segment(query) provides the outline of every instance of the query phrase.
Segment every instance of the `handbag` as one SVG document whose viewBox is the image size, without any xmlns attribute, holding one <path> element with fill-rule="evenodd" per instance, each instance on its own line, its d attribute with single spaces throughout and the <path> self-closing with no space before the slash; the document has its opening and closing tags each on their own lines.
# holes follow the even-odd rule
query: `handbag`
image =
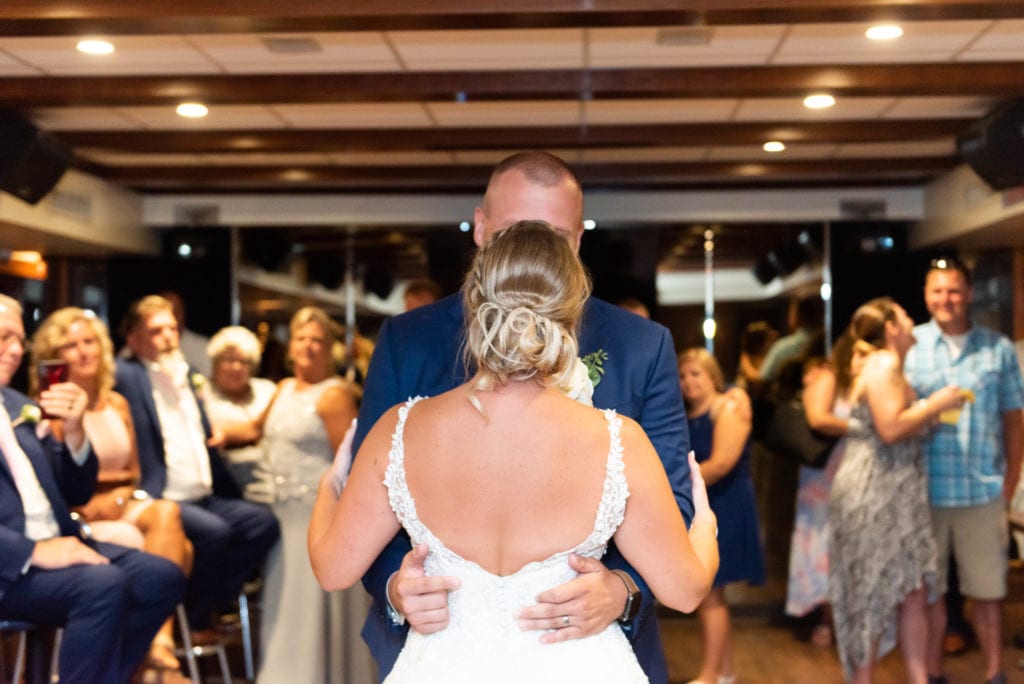
<svg viewBox="0 0 1024 684">
<path fill-rule="evenodd" d="M 763 440 L 765 445 L 771 450 L 794 459 L 802 465 L 819 469 L 824 467 L 832 450 L 838 439 L 813 430 L 808 423 L 802 403 L 796 399 L 778 402 Z"/>
</svg>

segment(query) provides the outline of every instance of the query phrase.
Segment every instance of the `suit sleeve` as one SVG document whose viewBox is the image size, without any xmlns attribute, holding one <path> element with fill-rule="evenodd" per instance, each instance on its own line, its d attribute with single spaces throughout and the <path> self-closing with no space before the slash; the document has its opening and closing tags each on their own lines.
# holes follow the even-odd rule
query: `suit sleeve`
<svg viewBox="0 0 1024 684">
<path fill-rule="evenodd" d="M 364 438 L 375 423 L 389 408 L 402 401 L 396 363 L 397 357 L 391 318 L 382 325 L 367 374 L 358 420 L 357 429 L 353 441 L 353 450 L 358 458 L 358 450 Z M 411 549 L 411 542 L 403 530 L 395 537 L 373 563 L 363 578 L 364 587 L 374 600 L 376 610 L 385 616 L 387 603 L 386 593 L 387 583 L 391 575 L 399 569 L 403 558 Z M 393 625 L 390 620 L 385 620 L 386 624 L 396 631 L 404 632 L 406 628 Z"/>
</svg>

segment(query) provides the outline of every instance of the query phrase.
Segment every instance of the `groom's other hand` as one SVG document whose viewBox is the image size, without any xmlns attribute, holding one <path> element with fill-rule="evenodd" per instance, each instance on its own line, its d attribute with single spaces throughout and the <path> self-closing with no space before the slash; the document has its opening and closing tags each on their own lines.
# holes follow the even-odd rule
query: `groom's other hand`
<svg viewBox="0 0 1024 684">
<path fill-rule="evenodd" d="M 403 616 L 412 629 L 424 634 L 434 633 L 443 630 L 449 624 L 448 592 L 459 588 L 461 583 L 457 577 L 447 576 L 426 576 L 424 566 L 428 551 L 426 544 L 420 544 L 405 555 L 400 568 L 390 581 L 387 589 L 389 601 L 398 613 Z"/>
<path fill-rule="evenodd" d="M 569 558 L 569 565 L 579 574 L 573 580 L 537 595 L 537 604 L 519 610 L 516 614 L 520 628 L 524 631 L 537 630 L 548 630 L 540 637 L 541 643 L 554 643 L 593 635 L 602 631 L 622 615 L 627 596 L 623 581 L 607 569 L 599 560 L 572 554 Z M 569 624 L 564 626 L 567 615 Z"/>
</svg>

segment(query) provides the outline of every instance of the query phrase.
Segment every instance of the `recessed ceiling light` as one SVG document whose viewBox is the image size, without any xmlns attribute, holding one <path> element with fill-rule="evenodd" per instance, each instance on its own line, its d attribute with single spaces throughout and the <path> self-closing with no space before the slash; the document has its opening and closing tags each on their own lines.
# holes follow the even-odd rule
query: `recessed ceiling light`
<svg viewBox="0 0 1024 684">
<path fill-rule="evenodd" d="M 177 105 L 176 113 L 180 116 L 187 118 L 201 118 L 207 116 L 209 110 L 206 106 L 200 103 L 192 102 L 188 102 Z"/>
<path fill-rule="evenodd" d="M 764 143 L 763 147 L 764 151 L 774 153 L 783 151 L 786 149 L 785 144 L 780 141 L 769 141 Z"/>
<path fill-rule="evenodd" d="M 872 40 L 893 40 L 903 36 L 903 30 L 899 25 L 886 24 L 869 27 L 866 32 L 866 37 Z"/>
<path fill-rule="evenodd" d="M 834 106 L 835 102 L 835 98 L 828 94 L 813 94 L 806 97 L 803 102 L 805 107 L 811 109 L 824 109 Z"/>
<path fill-rule="evenodd" d="M 98 39 L 83 39 L 78 42 L 76 46 L 77 50 L 83 53 L 93 55 L 106 55 L 114 52 L 114 48 L 113 44 L 106 40 Z"/>
</svg>

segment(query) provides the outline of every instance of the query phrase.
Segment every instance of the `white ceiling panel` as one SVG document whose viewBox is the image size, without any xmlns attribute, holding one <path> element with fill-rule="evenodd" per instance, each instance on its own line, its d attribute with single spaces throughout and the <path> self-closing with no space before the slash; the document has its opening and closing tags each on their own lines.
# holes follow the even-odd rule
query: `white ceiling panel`
<svg viewBox="0 0 1024 684">
<path fill-rule="evenodd" d="M 273 73 L 360 72 L 398 69 L 399 65 L 390 47 L 379 33 L 368 32 L 362 33 L 334 33 L 256 35 L 246 34 L 189 36 L 189 40 L 229 73 Z M 315 52 L 284 53 L 270 51 L 263 39 L 302 42 L 321 49 Z"/>
<path fill-rule="evenodd" d="M 895 98 L 865 98 L 837 98 L 836 106 L 826 109 L 814 110 L 804 107 L 801 98 L 775 98 L 745 99 L 741 101 L 734 118 L 737 121 L 813 121 L 877 119 L 894 104 Z"/>
<path fill-rule="evenodd" d="M 347 103 L 345 104 L 318 104 L 274 105 L 267 107 L 290 126 L 297 128 L 375 128 L 428 127 L 434 125 L 425 108 L 418 103 L 375 103 L 371 104 Z"/>
<path fill-rule="evenodd" d="M 428 103 L 427 107 L 438 124 L 443 127 L 534 126 L 556 126 L 577 125 L 581 124 L 581 104 L 576 101 L 508 101 L 504 102 Z"/>
<path fill-rule="evenodd" d="M 117 109 L 112 107 L 70 107 L 66 108 L 41 108 L 33 111 L 33 121 L 44 130 L 59 131 L 90 130 L 135 130 L 142 128 L 140 124 Z"/>
<path fill-rule="evenodd" d="M 633 99 L 631 100 L 595 100 L 583 103 L 585 120 L 589 123 L 596 125 L 605 124 L 640 123 L 684 123 L 730 121 L 739 101 L 732 99 L 686 100 L 680 99 Z"/>
<path fill-rule="evenodd" d="M 1007 61 L 1024 60 L 1024 19 L 1000 21 L 982 34 L 958 58 L 965 61 Z"/>
<path fill-rule="evenodd" d="M 251 153 L 206 153 L 199 155 L 202 161 L 210 164 L 230 166 L 239 165 L 292 166 L 302 165 L 317 166 L 325 166 L 334 164 L 326 153 L 271 153 L 253 152 Z"/>
<path fill-rule="evenodd" d="M 532 68 L 555 69 L 584 67 L 583 29 L 552 29 L 548 30 L 488 30 L 443 32 L 439 31 L 393 32 L 387 34 L 403 63 L 412 71 L 449 70 L 495 70 Z"/>
<path fill-rule="evenodd" d="M 108 39 L 115 45 L 115 51 L 108 55 L 86 55 L 76 49 L 79 36 L 62 36 L 57 37 L 37 37 L 7 38 L 0 40 L 0 47 L 10 54 L 50 75 L 97 75 L 180 74 L 215 73 L 219 70 L 214 63 L 180 36 L 119 36 Z"/>
<path fill-rule="evenodd" d="M 203 164 L 200 154 L 178 154 L 132 153 L 90 148 L 82 148 L 75 151 L 77 156 L 101 164 L 108 164 L 112 166 L 150 166 L 154 167 L 167 166 L 190 166 Z"/>
<path fill-rule="evenodd" d="M 707 29 L 696 27 L 590 29 L 590 65 L 595 68 L 640 67 L 672 67 L 729 65 L 766 63 L 784 33 L 785 26 L 744 26 Z M 700 44 L 700 39 L 705 36 L 709 39 L 706 44 Z"/>
<path fill-rule="evenodd" d="M 25 64 L 4 51 L 5 40 L 0 39 L 0 77 L 19 76 L 37 76 L 41 74 L 39 69 L 30 65 Z"/>
<path fill-rule="evenodd" d="M 917 22 L 900 24 L 905 34 L 900 38 L 889 41 L 876 41 L 866 38 L 865 33 L 870 24 L 851 23 L 841 24 L 806 24 L 793 26 L 773 63 L 871 63 L 875 62 L 908 63 L 931 61 L 945 61 L 953 58 L 981 34 L 991 23 L 986 21 L 959 21 L 955 22 Z"/>
<path fill-rule="evenodd" d="M 883 118 L 889 119 L 981 117 L 994 106 L 994 102 L 991 98 L 971 97 L 906 97 L 898 99 L 886 112 Z"/>
<path fill-rule="evenodd" d="M 157 130 L 214 130 L 279 128 L 282 122 L 267 107 L 258 105 L 211 105 L 208 116 L 198 119 L 189 119 L 177 115 L 173 106 L 161 107 L 152 106 L 119 108 L 122 112 L 148 129 Z"/>
</svg>

